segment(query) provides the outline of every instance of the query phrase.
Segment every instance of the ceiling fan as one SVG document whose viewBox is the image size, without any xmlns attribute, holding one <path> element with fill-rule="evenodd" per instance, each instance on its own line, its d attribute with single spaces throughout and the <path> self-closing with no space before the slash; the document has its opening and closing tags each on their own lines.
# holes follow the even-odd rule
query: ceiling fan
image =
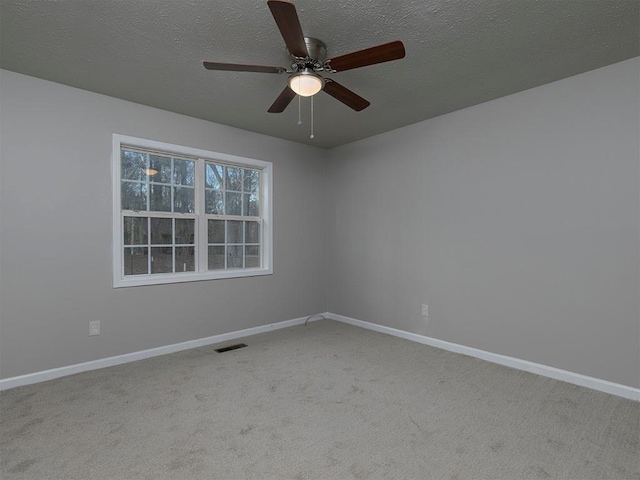
<svg viewBox="0 0 640 480">
<path fill-rule="evenodd" d="M 203 61 L 204 67 L 209 70 L 289 74 L 289 82 L 267 111 L 271 113 L 280 113 L 284 111 L 296 95 L 305 96 L 312 96 L 322 90 L 344 104 L 356 111 L 362 111 L 371 103 L 332 79 L 321 76 L 318 72 L 335 73 L 403 58 L 406 54 L 402 41 L 395 41 L 327 59 L 326 46 L 321 40 L 304 36 L 294 4 L 287 0 L 268 0 L 267 3 L 291 56 L 291 68 L 268 66 L 222 63 Z"/>
</svg>

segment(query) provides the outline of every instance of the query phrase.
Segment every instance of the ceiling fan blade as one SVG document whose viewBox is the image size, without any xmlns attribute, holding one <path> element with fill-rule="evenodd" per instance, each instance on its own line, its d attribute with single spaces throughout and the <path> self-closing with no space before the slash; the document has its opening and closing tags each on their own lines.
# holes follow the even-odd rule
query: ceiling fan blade
<svg viewBox="0 0 640 480">
<path fill-rule="evenodd" d="M 329 71 L 338 72 L 361 67 L 404 58 L 405 54 L 404 44 L 400 41 L 394 41 L 389 43 L 383 44 L 329 59 L 324 63 L 329 66 Z"/>
<path fill-rule="evenodd" d="M 288 49 L 291 54 L 297 57 L 304 57 L 308 56 L 308 52 L 301 26 L 297 14 L 294 4 L 289 1 L 281 0 L 268 0 L 268 5 Z"/>
<path fill-rule="evenodd" d="M 370 105 L 370 102 L 338 83 L 332 80 L 328 80 L 325 85 L 323 90 L 330 95 L 351 108 L 356 111 L 360 111 L 366 108 Z"/>
<path fill-rule="evenodd" d="M 288 86 L 283 90 L 268 110 L 269 113 L 282 113 L 293 99 L 296 95 L 294 91 Z"/>
<path fill-rule="evenodd" d="M 281 73 L 286 72 L 286 68 L 282 67 L 237 64 L 210 62 L 204 61 L 203 64 L 205 68 L 209 70 L 226 71 L 248 72 L 267 73 Z"/>
</svg>

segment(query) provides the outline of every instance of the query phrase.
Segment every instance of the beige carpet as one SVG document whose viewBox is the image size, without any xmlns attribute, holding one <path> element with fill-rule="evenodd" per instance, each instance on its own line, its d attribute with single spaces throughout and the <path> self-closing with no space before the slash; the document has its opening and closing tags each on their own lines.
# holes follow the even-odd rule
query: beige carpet
<svg viewBox="0 0 640 480">
<path fill-rule="evenodd" d="M 639 465 L 640 403 L 331 321 L 321 321 L 243 339 L 249 347 L 220 354 L 206 347 L 5 391 L 1 395 L 1 479 L 228 479 L 544 479 L 640 479 Z"/>
</svg>

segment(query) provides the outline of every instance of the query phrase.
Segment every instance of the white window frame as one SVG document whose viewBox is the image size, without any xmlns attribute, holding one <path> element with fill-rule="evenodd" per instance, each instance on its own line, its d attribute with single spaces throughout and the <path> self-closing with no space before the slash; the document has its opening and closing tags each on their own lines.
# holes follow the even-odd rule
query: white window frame
<svg viewBox="0 0 640 480">
<path fill-rule="evenodd" d="M 265 161 L 177 145 L 118 134 L 112 134 L 112 181 L 113 209 L 112 241 L 113 263 L 113 288 L 220 279 L 266 275 L 273 274 L 272 173 L 272 163 Z M 195 272 L 164 273 L 133 275 L 124 276 L 123 239 L 123 212 L 121 208 L 121 147 L 129 147 L 166 153 L 180 157 L 193 158 L 196 162 L 195 197 L 195 214 L 185 214 L 185 218 L 196 218 L 195 231 L 196 240 L 195 255 Z M 207 161 L 225 165 L 252 168 L 261 170 L 259 206 L 262 223 L 261 236 L 261 267 L 251 268 L 216 270 L 207 270 L 207 220 L 222 217 L 218 215 L 204 214 L 204 163 Z M 140 211 L 139 216 L 163 216 L 162 212 L 154 212 Z M 237 217 L 236 220 L 250 220 L 251 217 Z"/>
</svg>

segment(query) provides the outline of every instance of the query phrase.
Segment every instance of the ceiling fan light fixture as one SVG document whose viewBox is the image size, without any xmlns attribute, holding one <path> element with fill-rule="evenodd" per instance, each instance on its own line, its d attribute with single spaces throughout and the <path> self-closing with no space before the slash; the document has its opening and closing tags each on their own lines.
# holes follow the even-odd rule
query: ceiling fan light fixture
<svg viewBox="0 0 640 480">
<path fill-rule="evenodd" d="M 302 71 L 291 76 L 289 80 L 289 87 L 298 95 L 305 97 L 313 96 L 322 90 L 324 86 L 324 79 L 315 73 L 310 71 Z"/>
</svg>

